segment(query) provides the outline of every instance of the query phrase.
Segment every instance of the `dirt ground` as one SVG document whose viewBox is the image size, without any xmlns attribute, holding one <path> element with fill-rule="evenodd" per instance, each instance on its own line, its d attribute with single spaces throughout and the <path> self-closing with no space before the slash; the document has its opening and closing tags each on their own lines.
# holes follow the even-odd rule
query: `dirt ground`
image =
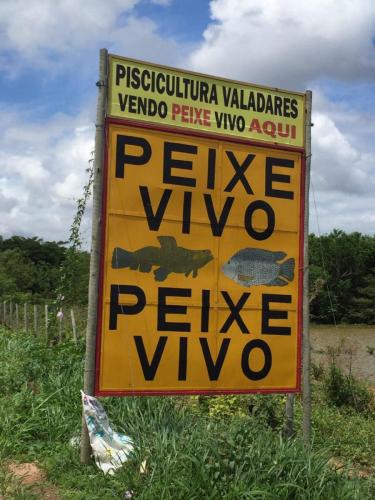
<svg viewBox="0 0 375 500">
<path fill-rule="evenodd" d="M 0 500 L 8 498 L 21 498 L 21 493 L 18 486 L 23 486 L 25 489 L 22 494 L 22 498 L 26 498 L 27 492 L 31 492 L 32 498 L 37 498 L 43 500 L 60 500 L 57 488 L 47 482 L 45 474 L 36 463 L 21 463 L 13 462 L 8 464 L 6 468 L 10 478 L 7 485 L 7 490 L 4 497 L 0 495 Z"/>
<path fill-rule="evenodd" d="M 326 366 L 334 356 L 336 362 L 345 373 L 351 372 L 354 377 L 363 379 L 368 381 L 371 385 L 375 386 L 375 326 L 364 327 L 350 326 L 320 326 L 311 328 L 310 332 L 312 352 L 312 362 L 316 364 Z"/>
</svg>

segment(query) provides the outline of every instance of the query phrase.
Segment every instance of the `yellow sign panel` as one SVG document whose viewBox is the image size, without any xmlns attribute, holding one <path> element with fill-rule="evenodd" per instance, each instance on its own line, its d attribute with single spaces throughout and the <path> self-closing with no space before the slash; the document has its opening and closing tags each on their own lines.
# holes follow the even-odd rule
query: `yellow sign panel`
<svg viewBox="0 0 375 500">
<path fill-rule="evenodd" d="M 107 168 L 103 215 L 104 219 L 102 280 L 99 308 L 96 395 L 134 394 L 203 393 L 289 391 L 299 390 L 301 283 L 302 272 L 301 235 L 303 168 L 301 153 L 179 134 L 108 122 L 107 127 Z"/>
<path fill-rule="evenodd" d="M 277 144 L 283 144 L 302 148 L 304 144 L 304 94 L 257 86 L 144 63 L 115 56 L 109 56 L 109 91 L 108 112 L 109 116 L 190 129 L 208 134 L 217 134 Z"/>
</svg>

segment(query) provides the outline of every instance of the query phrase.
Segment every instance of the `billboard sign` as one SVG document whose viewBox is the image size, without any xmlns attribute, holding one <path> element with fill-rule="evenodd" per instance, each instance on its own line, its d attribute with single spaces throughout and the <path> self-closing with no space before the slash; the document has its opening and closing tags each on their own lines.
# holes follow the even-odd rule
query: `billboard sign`
<svg viewBox="0 0 375 500">
<path fill-rule="evenodd" d="M 105 166 L 102 205 L 102 231 L 95 395 L 294 392 L 300 389 L 304 216 L 304 96 L 180 71 L 110 56 L 108 115 L 105 128 Z M 241 112 L 247 124 L 253 120 L 274 123 L 276 130 L 289 130 L 289 136 L 271 136 L 260 124 L 260 131 L 220 128 L 216 118 L 218 113 L 237 114 L 238 108 L 224 97 L 230 92 L 238 94 L 242 100 L 259 95 L 274 105 Z M 159 108 L 158 114 L 143 111 Z M 202 94 L 207 99 L 201 107 Z"/>
<path fill-rule="evenodd" d="M 198 132 L 229 136 L 274 144 L 282 144 L 303 148 L 304 140 L 304 94 L 247 84 L 150 64 L 114 56 L 109 57 L 109 90 L 108 115 L 113 117 L 187 129 Z"/>
</svg>

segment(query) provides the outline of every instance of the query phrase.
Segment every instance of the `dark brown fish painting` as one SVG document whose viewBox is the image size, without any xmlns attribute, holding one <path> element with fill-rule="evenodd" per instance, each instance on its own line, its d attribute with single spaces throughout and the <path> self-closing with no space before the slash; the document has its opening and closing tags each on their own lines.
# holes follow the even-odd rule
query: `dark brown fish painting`
<svg viewBox="0 0 375 500">
<path fill-rule="evenodd" d="M 133 252 L 117 247 L 113 250 L 112 259 L 112 268 L 116 269 L 127 268 L 145 273 L 151 272 L 153 266 L 158 266 L 153 272 L 156 281 L 164 281 L 170 273 L 179 273 L 183 274 L 187 277 L 191 274 L 194 279 L 198 274 L 198 270 L 204 266 L 214 258 L 210 250 L 191 250 L 178 246 L 174 237 L 170 236 L 157 236 L 160 247 L 152 246 L 143 247 Z"/>
</svg>

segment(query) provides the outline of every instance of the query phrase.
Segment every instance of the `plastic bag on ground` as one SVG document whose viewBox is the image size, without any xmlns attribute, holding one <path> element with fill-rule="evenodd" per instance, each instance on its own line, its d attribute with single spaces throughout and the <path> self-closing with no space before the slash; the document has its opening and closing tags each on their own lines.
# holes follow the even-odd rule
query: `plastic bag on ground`
<svg viewBox="0 0 375 500">
<path fill-rule="evenodd" d="M 104 409 L 98 400 L 94 397 L 87 395 L 81 391 L 83 408 L 84 415 L 89 434 L 90 441 L 96 465 L 106 474 L 114 474 L 115 470 L 121 467 L 123 463 L 127 461 L 134 448 L 133 442 L 131 438 L 123 434 L 118 433 L 112 430 L 107 416 Z"/>
</svg>

